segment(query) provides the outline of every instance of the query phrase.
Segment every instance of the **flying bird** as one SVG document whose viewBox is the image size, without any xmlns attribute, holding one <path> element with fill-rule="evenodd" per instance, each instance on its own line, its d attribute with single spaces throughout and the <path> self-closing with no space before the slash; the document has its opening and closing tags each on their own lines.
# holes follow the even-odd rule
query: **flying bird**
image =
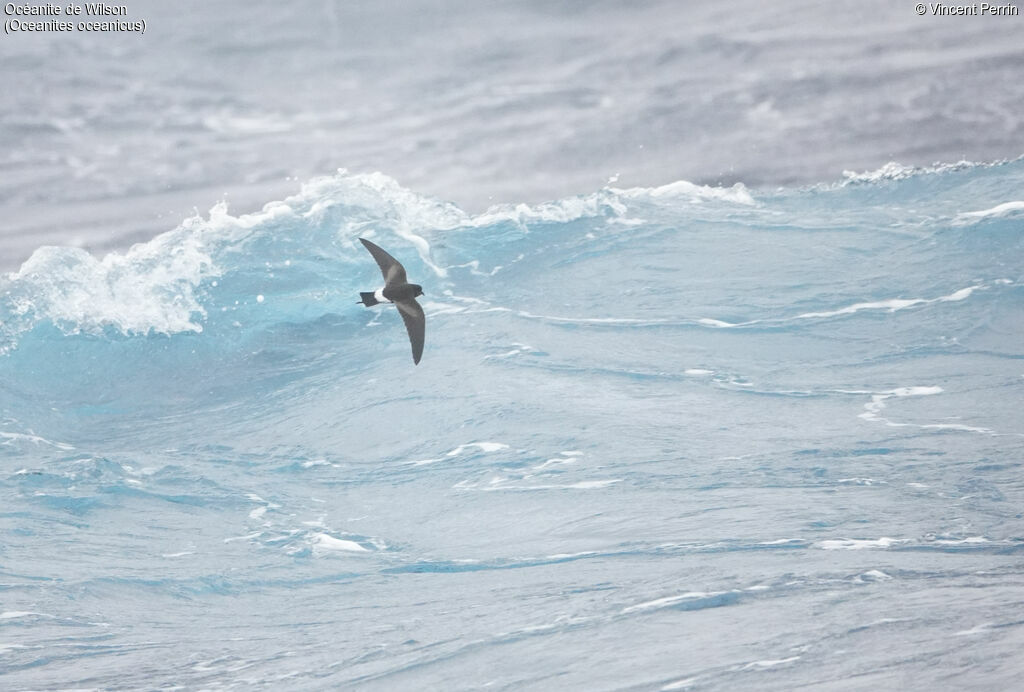
<svg viewBox="0 0 1024 692">
<path fill-rule="evenodd" d="M 359 238 L 361 242 L 373 257 L 381 269 L 385 282 L 383 287 L 372 292 L 360 292 L 361 300 L 357 303 L 370 307 L 387 301 L 396 305 L 404 321 L 411 344 L 414 364 L 418 364 L 423 353 L 425 329 L 425 316 L 422 308 L 414 298 L 424 294 L 420 285 L 408 283 L 404 267 L 394 258 L 380 247 L 364 238 Z"/>
</svg>

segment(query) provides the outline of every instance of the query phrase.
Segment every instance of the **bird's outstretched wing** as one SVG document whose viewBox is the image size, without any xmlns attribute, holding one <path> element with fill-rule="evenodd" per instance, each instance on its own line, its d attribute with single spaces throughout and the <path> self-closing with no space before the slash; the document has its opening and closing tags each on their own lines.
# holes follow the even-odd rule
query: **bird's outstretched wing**
<svg viewBox="0 0 1024 692">
<path fill-rule="evenodd" d="M 375 244 L 365 239 L 359 238 L 361 242 L 374 258 L 381 270 L 384 278 L 386 287 L 398 284 L 403 284 L 407 282 L 405 269 L 399 262 L 388 253 Z"/>
<path fill-rule="evenodd" d="M 411 344 L 414 364 L 418 364 L 421 358 L 424 346 L 425 326 L 425 316 L 422 308 L 415 299 L 405 299 L 395 303 L 404 321 Z"/>
</svg>

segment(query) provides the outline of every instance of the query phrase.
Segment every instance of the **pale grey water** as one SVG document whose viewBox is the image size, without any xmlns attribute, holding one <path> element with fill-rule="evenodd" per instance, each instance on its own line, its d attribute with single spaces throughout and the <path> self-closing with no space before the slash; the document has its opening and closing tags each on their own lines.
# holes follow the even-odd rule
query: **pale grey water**
<svg viewBox="0 0 1024 692">
<path fill-rule="evenodd" d="M 344 167 L 356 172 L 381 170 L 417 192 L 453 201 L 472 212 L 496 202 L 534 202 L 594 191 L 616 174 L 620 186 L 661 184 L 676 180 L 769 187 L 835 180 L 846 170 L 873 170 L 893 159 L 907 165 L 1014 158 L 1024 152 L 1020 118 L 1024 108 L 1022 18 L 920 17 L 910 2 L 562 2 L 200 2 L 127 2 L 129 19 L 146 18 L 147 34 L 5 35 L 0 42 L 5 87 L 0 102 L 0 269 L 14 269 L 40 244 L 73 244 L 103 250 L 150 237 L 225 197 L 240 213 L 295 192 L 300 181 Z"/>
</svg>

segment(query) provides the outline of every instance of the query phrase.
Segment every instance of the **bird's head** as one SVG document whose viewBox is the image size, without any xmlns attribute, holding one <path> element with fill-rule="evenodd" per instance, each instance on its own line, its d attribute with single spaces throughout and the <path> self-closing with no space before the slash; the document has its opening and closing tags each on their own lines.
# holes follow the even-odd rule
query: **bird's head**
<svg viewBox="0 0 1024 692">
<path fill-rule="evenodd" d="M 416 284 L 411 284 L 411 286 L 414 290 L 414 297 L 417 297 L 423 295 L 423 291 L 421 286 Z"/>
</svg>

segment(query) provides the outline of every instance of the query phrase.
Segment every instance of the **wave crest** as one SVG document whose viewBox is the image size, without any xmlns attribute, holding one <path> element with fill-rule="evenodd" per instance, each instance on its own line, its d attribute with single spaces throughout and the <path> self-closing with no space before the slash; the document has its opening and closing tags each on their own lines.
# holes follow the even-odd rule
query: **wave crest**
<svg viewBox="0 0 1024 692">
<path fill-rule="evenodd" d="M 195 291 L 205 278 L 218 275 L 219 270 L 197 234 L 184 228 L 162 235 L 149 242 L 136 245 L 124 253 L 111 253 L 100 259 L 79 248 L 63 247 L 41 247 L 7 281 L 3 308 L 4 336 L 8 338 L 40 321 L 48 321 L 67 333 L 97 333 L 112 327 L 125 334 L 201 332 L 205 310 Z"/>
<path fill-rule="evenodd" d="M 0 303 L 0 349 L 9 350 L 20 334 L 48 321 L 66 334 L 99 333 L 112 329 L 124 335 L 197 333 L 221 311 L 238 323 L 238 311 L 261 298 L 282 297 L 300 314 L 327 312 L 334 295 L 355 290 L 354 273 L 362 273 L 366 263 L 356 238 L 394 235 L 415 248 L 422 267 L 445 279 L 449 271 L 433 249 L 436 234 L 474 231 L 471 245 L 486 249 L 507 240 L 509 228 L 520 238 L 536 227 L 563 224 L 585 219 L 624 220 L 633 206 L 671 206 L 683 201 L 751 205 L 754 200 L 741 184 L 726 189 L 701 186 L 683 181 L 653 188 L 603 189 L 590 194 L 538 204 L 500 204 L 472 216 L 453 204 L 417 194 L 382 173 L 354 174 L 340 168 L 336 175 L 315 178 L 303 184 L 298 194 L 267 204 L 257 212 L 236 216 L 229 213 L 226 202 L 216 204 L 205 219 L 198 215 L 147 242 L 97 258 L 79 247 L 42 247 L 0 285 L 6 296 Z M 297 303 L 321 302 L 321 309 L 300 309 Z"/>
</svg>

